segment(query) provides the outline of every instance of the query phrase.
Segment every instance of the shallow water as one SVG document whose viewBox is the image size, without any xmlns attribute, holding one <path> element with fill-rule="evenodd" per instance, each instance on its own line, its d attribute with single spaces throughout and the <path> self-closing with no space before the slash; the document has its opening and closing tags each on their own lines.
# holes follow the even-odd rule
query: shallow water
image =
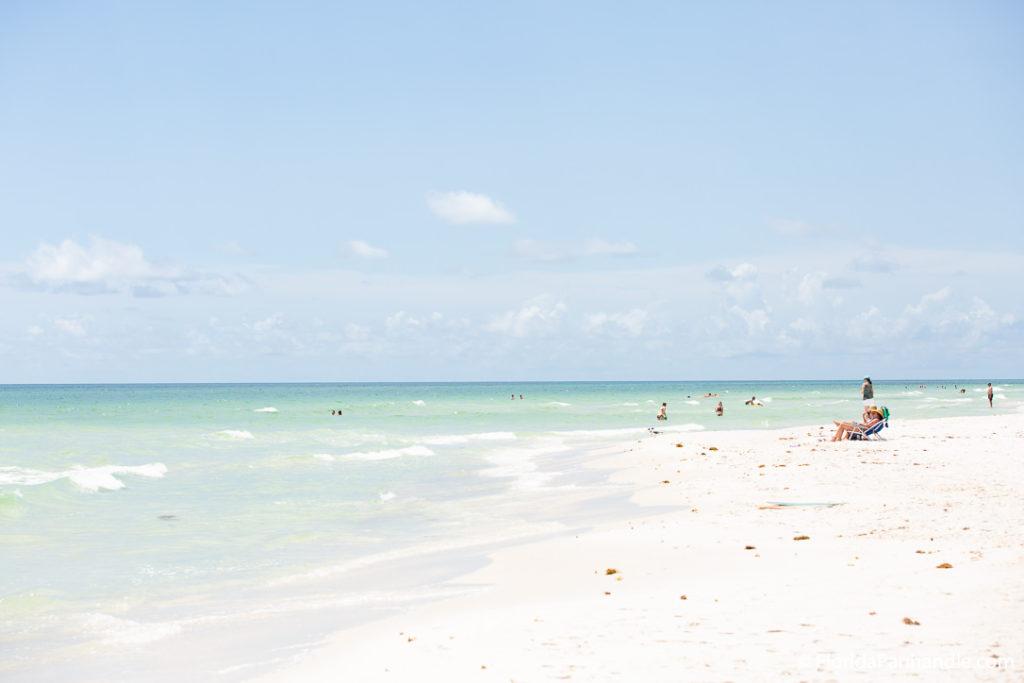
<svg viewBox="0 0 1024 683">
<path fill-rule="evenodd" d="M 180 680 L 184 651 L 195 679 L 239 680 L 332 630 L 472 587 L 440 586 L 441 582 L 480 564 L 487 548 L 591 523 L 628 505 L 627 492 L 607 483 L 602 472 L 584 467 L 595 448 L 620 447 L 646 435 L 650 426 L 673 433 L 831 423 L 832 418 L 855 418 L 861 413 L 860 382 L 702 383 L 546 383 L 1 386 L 0 399 L 0 676 L 7 680 L 136 678 Z M 981 381 L 879 382 L 875 388 L 876 402 L 889 408 L 894 419 L 991 414 Z M 1024 384 L 996 382 L 996 413 L 1024 409 Z M 661 401 L 668 402 L 668 422 L 653 420 Z M 712 412 L 719 400 L 726 409 L 722 418 Z M 764 407 L 743 405 L 753 395 Z"/>
</svg>

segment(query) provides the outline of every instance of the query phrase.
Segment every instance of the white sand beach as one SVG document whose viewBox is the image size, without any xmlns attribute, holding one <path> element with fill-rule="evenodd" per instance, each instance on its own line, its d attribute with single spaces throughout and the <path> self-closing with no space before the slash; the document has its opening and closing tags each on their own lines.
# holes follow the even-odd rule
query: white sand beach
<svg viewBox="0 0 1024 683">
<path fill-rule="evenodd" d="M 456 582 L 481 587 L 476 593 L 339 633 L 262 681 L 451 681 L 1000 680 L 1024 679 L 1024 415 L 895 421 L 878 442 L 827 442 L 833 430 L 819 425 L 778 430 L 660 434 L 621 448 L 595 465 L 616 470 L 613 479 L 637 487 L 634 499 L 650 512 L 578 534 L 498 551 L 489 566 Z M 840 503 L 836 505 L 774 506 L 770 503 Z"/>
</svg>

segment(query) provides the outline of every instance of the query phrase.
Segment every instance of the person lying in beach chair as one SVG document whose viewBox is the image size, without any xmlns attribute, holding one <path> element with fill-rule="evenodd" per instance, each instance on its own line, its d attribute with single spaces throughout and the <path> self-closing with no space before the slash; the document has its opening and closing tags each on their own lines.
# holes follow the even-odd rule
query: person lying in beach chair
<svg viewBox="0 0 1024 683">
<path fill-rule="evenodd" d="M 877 409 L 881 416 L 881 420 L 877 422 L 872 426 L 867 428 L 859 427 L 851 431 L 848 435 L 849 440 L 882 440 L 878 433 L 884 428 L 888 426 L 888 410 L 884 407 Z"/>
<path fill-rule="evenodd" d="M 879 438 L 877 434 L 887 423 L 887 412 L 874 406 L 869 406 L 862 417 L 863 422 L 843 422 L 833 421 L 837 426 L 837 430 L 831 441 L 837 441 L 845 439 L 858 440 L 867 439 L 872 437 Z"/>
</svg>

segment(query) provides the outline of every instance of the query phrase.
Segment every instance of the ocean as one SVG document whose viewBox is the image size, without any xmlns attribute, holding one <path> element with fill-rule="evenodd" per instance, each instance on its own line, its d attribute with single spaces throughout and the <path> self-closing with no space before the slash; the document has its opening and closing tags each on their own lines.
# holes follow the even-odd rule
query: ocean
<svg viewBox="0 0 1024 683">
<path fill-rule="evenodd" d="M 246 680 L 297 654 L 336 630 L 483 588 L 459 582 L 457 578 L 484 564 L 488 552 L 504 545 L 581 529 L 631 508 L 628 489 L 608 483 L 608 472 L 585 466 L 601 452 L 620 452 L 657 429 L 667 438 L 697 438 L 704 430 L 778 428 L 860 417 L 860 381 L 846 382 L 703 382 L 51 385 L 0 385 L 0 679 L 7 681 L 73 680 Z M 1024 382 L 997 381 L 994 411 L 985 398 L 985 380 L 876 381 L 875 402 L 891 410 L 890 433 L 898 435 L 900 420 L 1024 411 Z M 668 421 L 654 420 L 660 403 L 667 402 Z M 720 418 L 712 411 L 720 400 L 726 410 Z M 754 395 L 764 406 L 744 405 Z"/>
</svg>

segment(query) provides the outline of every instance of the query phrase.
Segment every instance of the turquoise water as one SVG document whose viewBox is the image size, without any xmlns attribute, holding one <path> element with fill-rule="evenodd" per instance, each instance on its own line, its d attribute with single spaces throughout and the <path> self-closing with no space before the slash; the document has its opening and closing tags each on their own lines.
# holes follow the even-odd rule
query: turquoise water
<svg viewBox="0 0 1024 683">
<path fill-rule="evenodd" d="M 596 448 L 621 447 L 647 435 L 649 426 L 670 432 L 823 424 L 860 415 L 860 382 L 740 383 L 553 383 L 0 386 L 0 677 L 9 680 L 181 679 L 184 652 L 193 679 L 241 680 L 333 630 L 466 589 L 440 583 L 477 565 L 492 546 L 584 526 L 629 505 L 626 492 L 605 482 L 604 473 L 583 467 Z M 876 402 L 889 407 L 894 420 L 1024 410 L 1024 383 L 997 381 L 995 412 L 988 407 L 982 380 L 876 382 Z M 668 402 L 668 422 L 653 420 L 661 401 Z M 756 395 L 765 406 L 745 407 L 744 400 Z M 726 409 L 722 418 L 712 412 L 719 399 Z"/>
</svg>

